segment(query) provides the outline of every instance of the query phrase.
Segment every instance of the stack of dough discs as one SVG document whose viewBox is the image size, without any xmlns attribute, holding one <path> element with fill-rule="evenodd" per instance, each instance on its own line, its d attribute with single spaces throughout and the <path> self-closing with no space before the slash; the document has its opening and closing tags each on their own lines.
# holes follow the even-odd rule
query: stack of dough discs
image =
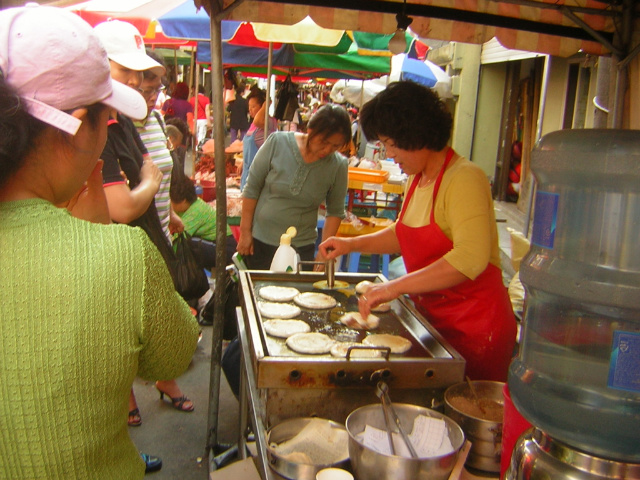
<svg viewBox="0 0 640 480">
<path fill-rule="evenodd" d="M 264 299 L 273 302 L 288 302 L 292 300 L 300 293 L 298 289 L 291 287 L 279 286 L 271 285 L 263 287 L 259 290 L 259 295 Z"/>
<path fill-rule="evenodd" d="M 370 314 L 365 321 L 363 320 L 361 314 L 358 312 L 348 312 L 339 318 L 341 322 L 351 328 L 358 329 L 364 329 L 368 330 L 377 328 L 379 324 L 379 319 L 376 315 Z"/>
<path fill-rule="evenodd" d="M 258 308 L 262 316 L 270 318 L 289 319 L 299 316 L 301 312 L 300 308 L 294 305 L 282 303 L 262 302 L 258 302 Z"/>
<path fill-rule="evenodd" d="M 263 321 L 263 325 L 266 333 L 272 336 L 282 338 L 287 338 L 292 335 L 299 333 L 305 333 L 310 331 L 310 325 L 301 320 L 275 319 Z"/>
<path fill-rule="evenodd" d="M 360 282 L 355 286 L 355 290 L 357 294 L 364 294 L 373 284 L 372 282 L 365 280 Z"/>
<path fill-rule="evenodd" d="M 346 357 L 349 348 L 353 346 L 364 346 L 363 344 L 355 342 L 336 342 L 331 348 L 330 352 L 332 356 L 339 357 Z M 380 350 L 372 349 L 365 349 L 355 348 L 351 350 L 350 357 L 378 358 L 382 356 Z"/>
<path fill-rule="evenodd" d="M 385 347 L 389 347 L 391 352 L 392 353 L 401 354 L 406 352 L 410 349 L 412 345 L 411 341 L 401 336 L 388 334 L 374 334 L 366 337 L 362 343 L 366 345 Z"/>
<path fill-rule="evenodd" d="M 337 305 L 337 301 L 332 297 L 324 293 L 306 292 L 298 295 L 294 298 L 294 302 L 301 307 L 311 309 L 331 309 Z"/>
<path fill-rule="evenodd" d="M 334 341 L 328 336 L 324 334 L 316 332 L 311 332 L 309 333 L 301 333 L 295 334 L 287 338 L 286 344 L 290 349 L 299 353 L 308 354 L 324 354 L 329 352 L 334 343 Z"/>
</svg>

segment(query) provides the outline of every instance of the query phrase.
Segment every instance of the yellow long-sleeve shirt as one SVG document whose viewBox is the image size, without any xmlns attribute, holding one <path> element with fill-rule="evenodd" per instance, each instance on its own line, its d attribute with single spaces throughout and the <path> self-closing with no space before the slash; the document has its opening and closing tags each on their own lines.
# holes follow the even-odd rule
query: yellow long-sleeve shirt
<svg viewBox="0 0 640 480">
<path fill-rule="evenodd" d="M 470 279 L 475 279 L 487 266 L 489 262 L 500 268 L 500 259 L 498 237 L 493 203 L 490 186 L 485 173 L 481 168 L 461 156 L 455 155 L 445 173 L 436 199 L 435 212 L 435 222 L 443 232 L 453 243 L 453 248 L 444 257 L 451 265 Z M 416 187 L 408 204 L 402 222 L 408 226 L 417 227 L 429 225 L 434 183 L 424 187 Z M 410 176 L 405 187 L 405 198 L 413 180 L 415 176 Z"/>
</svg>

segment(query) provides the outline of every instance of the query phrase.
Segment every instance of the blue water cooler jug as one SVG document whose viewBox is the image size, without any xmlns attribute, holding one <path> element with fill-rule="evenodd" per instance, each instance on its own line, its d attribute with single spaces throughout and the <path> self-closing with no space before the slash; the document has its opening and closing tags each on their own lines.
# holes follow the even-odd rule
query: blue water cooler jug
<svg viewBox="0 0 640 480">
<path fill-rule="evenodd" d="M 599 457 L 630 463 L 640 463 L 640 131 L 622 130 L 584 130 L 556 131 L 542 138 L 532 152 L 531 167 L 537 181 L 531 248 L 521 264 L 520 274 L 526 293 L 519 355 L 511 364 L 508 381 L 513 402 L 527 420 L 553 438 L 579 450 Z"/>
</svg>

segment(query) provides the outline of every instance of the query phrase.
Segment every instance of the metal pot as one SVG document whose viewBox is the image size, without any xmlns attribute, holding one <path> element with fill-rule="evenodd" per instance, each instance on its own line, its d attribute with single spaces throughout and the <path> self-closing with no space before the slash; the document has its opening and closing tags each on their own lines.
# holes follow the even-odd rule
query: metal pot
<svg viewBox="0 0 640 480">
<path fill-rule="evenodd" d="M 348 468 L 349 462 L 349 455 L 347 451 L 344 452 L 344 457 L 332 464 L 308 464 L 295 462 L 284 458 L 269 447 L 267 450 L 267 458 L 272 469 L 285 478 L 296 480 L 315 480 L 318 472 L 323 469 L 331 467 Z M 319 421 L 326 422 L 332 428 L 339 429 L 345 432 L 345 427 L 338 423 L 329 420 L 310 417 L 300 417 L 286 420 L 272 427 L 267 433 L 267 441 L 268 445 L 279 444 L 295 437 L 311 421 Z"/>
<path fill-rule="evenodd" d="M 489 420 L 482 418 L 482 414 L 471 410 L 461 410 L 458 403 L 451 400 L 460 397 L 468 399 L 470 404 L 474 402 L 471 390 L 467 382 L 463 382 L 450 386 L 445 392 L 445 413 L 460 425 L 466 436 L 473 443 L 465 465 L 486 472 L 500 472 L 502 445 L 502 415 L 498 422 L 497 419 Z M 490 400 L 500 405 L 504 405 L 503 389 L 505 384 L 501 382 L 487 381 L 471 381 L 480 399 Z"/>
<path fill-rule="evenodd" d="M 526 431 L 520 438 L 517 443 L 512 456 L 510 465 L 505 475 L 505 480 L 529 480 L 547 478 L 555 480 L 613 480 L 636 479 L 640 478 L 640 464 L 632 464 L 601 458 L 573 448 L 559 441 L 555 440 L 537 428 L 533 428 Z"/>
<path fill-rule="evenodd" d="M 352 468 L 357 479 L 362 480 L 372 479 L 381 480 L 447 480 L 452 470 L 465 439 L 462 429 L 452 420 L 443 414 L 430 409 L 414 405 L 394 403 L 394 407 L 403 425 L 410 431 L 416 416 L 424 415 L 443 419 L 446 423 L 449 435 L 454 451 L 446 455 L 435 457 L 414 459 L 399 456 L 382 454 L 364 446 L 359 440 L 357 436 L 362 433 L 367 425 L 383 430 L 386 428 L 381 404 L 366 405 L 355 410 L 347 417 L 346 425 L 349 436 L 349 450 Z"/>
</svg>

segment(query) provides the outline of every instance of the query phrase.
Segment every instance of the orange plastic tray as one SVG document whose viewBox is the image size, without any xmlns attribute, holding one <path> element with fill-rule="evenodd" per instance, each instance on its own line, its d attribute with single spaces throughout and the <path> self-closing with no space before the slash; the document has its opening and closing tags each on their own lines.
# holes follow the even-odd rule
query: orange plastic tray
<svg viewBox="0 0 640 480">
<path fill-rule="evenodd" d="M 348 170 L 348 174 L 349 180 L 354 180 L 361 181 L 369 183 L 379 183 L 381 184 L 386 182 L 389 176 L 389 172 L 382 170 L 376 170 L 359 168 L 349 167 Z"/>
</svg>

